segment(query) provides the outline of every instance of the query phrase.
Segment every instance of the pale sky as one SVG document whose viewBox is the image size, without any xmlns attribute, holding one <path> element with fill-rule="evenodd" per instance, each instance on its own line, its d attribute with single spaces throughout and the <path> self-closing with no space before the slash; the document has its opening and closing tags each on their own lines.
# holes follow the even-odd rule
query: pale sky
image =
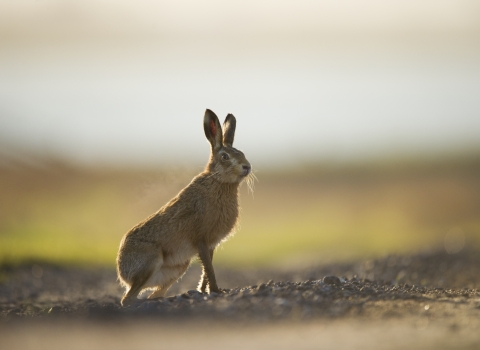
<svg viewBox="0 0 480 350">
<path fill-rule="evenodd" d="M 213 109 L 222 120 L 228 112 L 236 115 L 238 123 L 235 145 L 246 152 L 253 163 L 286 166 L 305 162 L 345 160 L 401 153 L 407 154 L 445 152 L 467 149 L 480 149 L 480 3 L 476 1 L 242 1 L 106 1 L 23 0 L 0 2 L 0 154 L 7 154 L 18 148 L 48 153 L 87 163 L 128 161 L 140 163 L 204 163 L 208 149 L 201 124 L 205 108 Z"/>
</svg>

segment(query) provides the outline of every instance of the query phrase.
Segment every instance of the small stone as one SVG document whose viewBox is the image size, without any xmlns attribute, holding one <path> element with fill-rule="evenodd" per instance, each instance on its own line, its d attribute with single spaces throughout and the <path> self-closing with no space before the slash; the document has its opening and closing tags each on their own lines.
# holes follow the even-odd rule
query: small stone
<svg viewBox="0 0 480 350">
<path fill-rule="evenodd" d="M 266 284 L 262 283 L 264 284 L 260 284 L 257 288 L 258 291 L 262 291 L 266 289 L 267 288 Z"/>
<path fill-rule="evenodd" d="M 335 276 L 326 276 L 323 278 L 323 282 L 326 284 L 333 285 L 341 285 L 341 282 L 339 278 Z"/>
<path fill-rule="evenodd" d="M 7 315 L 10 316 L 16 316 L 20 314 L 21 314 L 22 310 L 21 309 L 17 307 L 18 308 L 11 309 L 7 311 Z"/>
<path fill-rule="evenodd" d="M 48 314 L 57 314 L 61 313 L 62 309 L 60 306 L 55 306 L 51 308 L 50 308 L 48 312 Z"/>
<path fill-rule="evenodd" d="M 367 287 L 363 287 L 359 290 L 363 293 L 368 295 L 375 294 L 375 290 L 373 288 Z"/>
<path fill-rule="evenodd" d="M 157 309 L 158 304 L 158 300 L 146 300 L 139 304 L 137 308 L 139 310 L 145 311 L 149 311 Z M 111 313 L 114 310 L 110 310 Z"/>
</svg>

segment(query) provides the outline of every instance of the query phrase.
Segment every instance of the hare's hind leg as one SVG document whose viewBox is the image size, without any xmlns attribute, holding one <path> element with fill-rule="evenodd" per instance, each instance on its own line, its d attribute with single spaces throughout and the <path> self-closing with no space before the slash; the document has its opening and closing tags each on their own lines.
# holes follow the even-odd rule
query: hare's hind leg
<svg viewBox="0 0 480 350">
<path fill-rule="evenodd" d="M 128 306 L 134 304 L 139 293 L 148 286 L 148 282 L 151 277 L 154 273 L 156 265 L 160 265 L 164 262 L 162 258 L 157 256 L 158 257 L 144 257 L 142 262 L 139 258 L 137 261 L 137 268 L 133 270 L 126 284 L 130 287 L 123 297 L 121 301 L 122 306 Z"/>
<path fill-rule="evenodd" d="M 162 298 L 165 297 L 166 293 L 176 280 L 171 280 L 165 285 L 161 287 L 157 287 L 148 297 L 148 299 Z"/>
<path fill-rule="evenodd" d="M 137 275 L 133 277 L 130 285 L 130 289 L 126 292 L 121 301 L 121 305 L 125 307 L 134 304 L 138 295 L 144 287 L 145 283 L 147 282 L 150 277 L 152 273 L 152 271 Z"/>
<path fill-rule="evenodd" d="M 148 299 L 160 298 L 165 296 L 169 288 L 180 278 L 181 278 L 188 268 L 190 262 L 188 261 L 185 263 L 180 265 L 172 266 L 162 266 L 161 271 L 165 282 L 158 286 L 157 287 L 152 294 L 149 295 Z"/>
</svg>

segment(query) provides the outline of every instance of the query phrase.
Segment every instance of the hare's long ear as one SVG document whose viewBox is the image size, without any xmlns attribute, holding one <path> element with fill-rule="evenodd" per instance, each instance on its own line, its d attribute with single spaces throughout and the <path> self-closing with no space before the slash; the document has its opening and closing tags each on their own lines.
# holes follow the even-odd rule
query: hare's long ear
<svg viewBox="0 0 480 350">
<path fill-rule="evenodd" d="M 223 133 L 223 144 L 227 146 L 232 147 L 234 139 L 236 125 L 236 121 L 235 117 L 231 114 L 228 114 L 224 122 L 223 127 L 224 132 Z"/>
<path fill-rule="evenodd" d="M 204 117 L 204 129 L 206 137 L 210 143 L 212 148 L 212 151 L 220 149 L 222 146 L 222 129 L 218 119 L 214 112 L 208 109 L 206 109 Z"/>
</svg>

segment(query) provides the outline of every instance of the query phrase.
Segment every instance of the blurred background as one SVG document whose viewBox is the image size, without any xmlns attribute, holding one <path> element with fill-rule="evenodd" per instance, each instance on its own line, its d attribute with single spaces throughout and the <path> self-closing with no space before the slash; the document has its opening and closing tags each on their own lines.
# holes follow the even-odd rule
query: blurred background
<svg viewBox="0 0 480 350">
<path fill-rule="evenodd" d="M 23 0 L 0 2 L 0 261 L 17 262 L 32 258 L 64 263 L 101 264 L 113 266 L 118 245 L 123 234 L 174 196 L 205 165 L 210 150 L 201 126 L 205 108 L 213 109 L 222 120 L 230 112 L 238 118 L 235 146 L 245 152 L 259 178 L 253 195 L 241 187 L 242 215 L 240 231 L 216 256 L 217 263 L 234 266 L 290 265 L 351 259 L 440 248 L 452 253 L 480 243 L 480 3 L 474 0 L 370 1 L 198 1 Z"/>
</svg>

